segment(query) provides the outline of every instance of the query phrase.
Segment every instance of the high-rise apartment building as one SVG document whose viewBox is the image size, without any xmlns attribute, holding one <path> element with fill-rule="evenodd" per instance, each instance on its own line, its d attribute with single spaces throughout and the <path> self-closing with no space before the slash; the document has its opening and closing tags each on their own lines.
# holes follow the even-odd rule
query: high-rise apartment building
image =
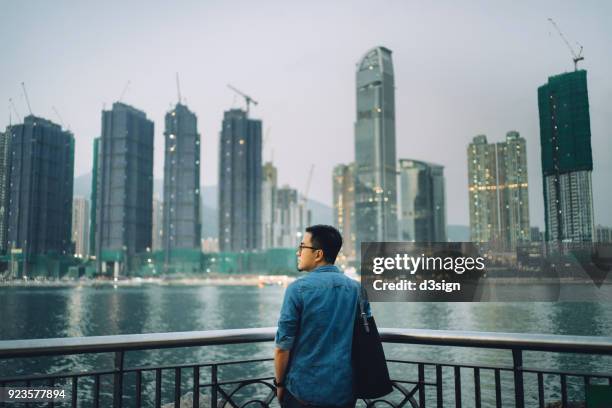
<svg viewBox="0 0 612 408">
<path fill-rule="evenodd" d="M 544 235 L 541 231 L 539 227 L 535 226 L 530 228 L 530 238 L 531 242 L 543 242 L 544 240 Z"/>
<path fill-rule="evenodd" d="M 172 263 L 174 255 L 178 256 L 180 250 L 191 250 L 200 251 L 201 243 L 200 198 L 200 136 L 197 131 L 197 116 L 183 104 L 177 103 L 175 107 L 165 115 L 165 151 L 163 201 L 163 247 L 166 264 Z"/>
<path fill-rule="evenodd" d="M 343 245 L 339 257 L 341 260 L 352 261 L 356 260 L 356 249 L 355 244 L 356 240 L 355 221 L 355 175 L 354 170 L 356 164 L 352 163 L 347 165 L 341 163 L 333 168 L 333 196 L 334 226 L 341 232 L 343 239 Z"/>
<path fill-rule="evenodd" d="M 311 221 L 311 212 L 305 206 L 305 202 L 299 198 L 298 191 L 287 186 L 277 189 L 277 211 L 276 222 L 279 228 L 279 232 L 276 238 L 276 247 L 281 248 L 296 248 L 300 241 L 306 227 L 310 225 Z"/>
<path fill-rule="evenodd" d="M 596 229 L 596 242 L 603 243 L 612 243 L 612 228 L 601 225 L 597 225 L 595 231 Z"/>
<path fill-rule="evenodd" d="M 151 251 L 152 237 L 153 168 L 154 123 L 148 120 L 145 113 L 123 103 L 115 102 L 111 110 L 102 112 L 102 132 L 98 154 L 96 209 L 96 258 L 98 265 L 98 272 L 116 277 L 129 274 L 132 269 L 136 267 L 136 255 Z"/>
<path fill-rule="evenodd" d="M 89 219 L 90 215 L 89 202 L 85 197 L 74 197 L 73 201 L 72 218 L 72 240 L 74 244 L 74 256 L 81 258 L 87 258 L 89 253 Z"/>
<path fill-rule="evenodd" d="M 501 249 L 515 250 L 517 243 L 530 241 L 527 162 L 526 141 L 515 131 L 509 131 L 506 136 L 506 141 L 495 144 L 489 144 L 485 135 L 479 135 L 475 137 L 468 147 L 468 180 L 471 240 L 475 242 L 489 242 Z"/>
<path fill-rule="evenodd" d="M 256 250 L 261 248 L 262 232 L 262 216 L 261 212 L 262 198 L 262 121 L 248 118 L 247 113 L 240 109 L 232 109 L 225 112 L 220 137 L 219 156 L 219 245 L 221 252 L 234 252 Z"/>
<path fill-rule="evenodd" d="M 496 145 L 488 143 L 485 135 L 477 135 L 469 145 L 467 150 L 468 162 L 468 182 L 470 217 L 470 240 L 474 242 L 499 242 L 501 238 L 499 228 L 499 207 L 497 177 L 497 164 Z"/>
<path fill-rule="evenodd" d="M 446 227 L 446 216 L 444 166 L 415 160 L 400 159 L 399 164 L 400 181 L 399 190 L 400 216 L 399 220 L 400 228 L 400 239 L 404 241 L 425 242 L 447 242 Z"/>
<path fill-rule="evenodd" d="M 89 242 L 89 254 L 95 256 L 96 252 L 96 236 L 97 214 L 98 178 L 98 156 L 101 138 L 101 137 L 94 138 L 93 151 L 93 160 L 91 188 L 90 209 L 90 219 Z"/>
<path fill-rule="evenodd" d="M 10 143 L 11 131 L 10 133 L 10 126 L 5 133 L 0 132 L 0 254 L 4 254 L 7 253 L 8 221 L 9 190 L 10 184 L 10 172 L 11 168 L 10 161 Z"/>
<path fill-rule="evenodd" d="M 263 179 L 262 184 L 262 249 L 269 249 L 275 247 L 274 238 L 279 234 L 278 225 L 276 221 L 277 203 L 277 179 L 278 175 L 277 168 L 270 162 L 268 162 L 263 165 L 262 174 Z"/>
<path fill-rule="evenodd" d="M 74 137 L 71 132 L 64 130 L 58 125 L 46 119 L 30 115 L 24 119 L 24 123 L 11 126 L 7 131 L 10 136 L 10 166 L 7 241 L 6 248 L 10 250 L 19 248 L 28 261 L 24 263 L 26 269 L 32 256 L 41 254 L 70 255 L 72 251 L 71 232 L 74 167 Z M 27 275 L 27 269 L 22 272 Z"/>
<path fill-rule="evenodd" d="M 540 136 L 546 231 L 546 241 L 581 242 L 590 242 L 594 240 L 594 223 L 593 198 L 591 174 L 593 169 L 589 106 L 587 84 L 587 74 L 584 69 L 547 78 L 548 82 L 538 88 L 538 100 L 540 124 Z"/>
<path fill-rule="evenodd" d="M 383 47 L 376 47 L 366 53 L 357 65 L 356 82 L 357 117 L 355 127 L 355 205 L 356 245 L 369 241 L 395 241 L 398 235 L 396 162 L 394 75 L 391 51 Z"/>
<path fill-rule="evenodd" d="M 163 220 L 164 212 L 163 201 L 156 197 L 153 197 L 153 206 L 152 229 L 152 247 L 153 251 L 161 251 L 164 249 L 163 242 Z"/>
<path fill-rule="evenodd" d="M 508 131 L 505 142 L 497 143 L 498 189 L 500 204 L 500 231 L 504 244 L 513 250 L 517 243 L 530 241 L 530 224 L 529 209 L 526 140 L 520 136 L 519 132 Z"/>
</svg>

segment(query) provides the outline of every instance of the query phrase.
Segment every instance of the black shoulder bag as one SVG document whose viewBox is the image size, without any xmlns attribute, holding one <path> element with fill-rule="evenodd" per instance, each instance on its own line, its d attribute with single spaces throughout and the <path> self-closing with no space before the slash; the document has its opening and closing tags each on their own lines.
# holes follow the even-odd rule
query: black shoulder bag
<svg viewBox="0 0 612 408">
<path fill-rule="evenodd" d="M 392 386 L 380 337 L 373 316 L 367 317 L 365 310 L 365 303 L 367 299 L 367 295 L 363 287 L 360 287 L 360 292 L 357 304 L 353 336 L 352 351 L 353 373 L 353 384 L 355 397 L 359 399 L 366 398 L 376 398 L 384 396 L 392 391 Z"/>
</svg>

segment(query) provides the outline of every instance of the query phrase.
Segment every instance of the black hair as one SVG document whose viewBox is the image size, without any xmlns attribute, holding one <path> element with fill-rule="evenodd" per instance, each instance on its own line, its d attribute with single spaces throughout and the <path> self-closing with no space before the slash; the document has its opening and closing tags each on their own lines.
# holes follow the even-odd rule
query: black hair
<svg viewBox="0 0 612 408">
<path fill-rule="evenodd" d="M 335 261 L 343 242 L 340 232 L 332 226 L 326 225 L 312 225 L 314 226 L 307 227 L 305 231 L 311 234 L 312 239 L 312 243 L 315 248 L 323 250 L 323 255 L 326 262 L 333 264 Z"/>
</svg>

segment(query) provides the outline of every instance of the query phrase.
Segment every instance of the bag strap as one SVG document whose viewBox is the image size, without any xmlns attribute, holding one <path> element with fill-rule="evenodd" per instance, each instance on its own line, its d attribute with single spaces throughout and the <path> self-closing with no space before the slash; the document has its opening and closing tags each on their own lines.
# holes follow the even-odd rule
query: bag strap
<svg viewBox="0 0 612 408">
<path fill-rule="evenodd" d="M 370 331 L 367 315 L 365 311 L 365 303 L 367 300 L 367 293 L 362 285 L 360 283 L 359 287 L 358 298 L 359 314 L 366 333 L 369 333 Z"/>
</svg>

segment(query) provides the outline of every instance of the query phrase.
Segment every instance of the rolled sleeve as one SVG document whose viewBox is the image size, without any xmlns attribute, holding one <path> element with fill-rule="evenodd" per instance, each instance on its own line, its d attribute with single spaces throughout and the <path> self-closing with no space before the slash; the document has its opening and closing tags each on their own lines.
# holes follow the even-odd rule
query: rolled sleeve
<svg viewBox="0 0 612 408">
<path fill-rule="evenodd" d="M 277 347 L 283 350 L 290 350 L 293 346 L 294 341 L 296 336 L 300 319 L 301 307 L 301 300 L 297 281 L 289 285 L 286 290 L 282 307 L 278 323 L 278 329 L 275 338 L 275 342 Z"/>
</svg>

